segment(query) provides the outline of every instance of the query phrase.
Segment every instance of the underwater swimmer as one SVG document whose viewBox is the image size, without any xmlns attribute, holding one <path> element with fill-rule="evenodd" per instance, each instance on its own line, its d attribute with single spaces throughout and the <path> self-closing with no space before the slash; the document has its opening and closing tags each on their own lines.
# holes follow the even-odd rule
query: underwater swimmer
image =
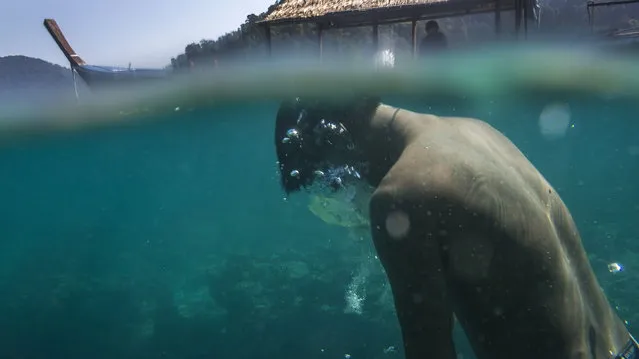
<svg viewBox="0 0 639 359">
<path fill-rule="evenodd" d="M 510 140 L 485 122 L 468 118 L 447 118 L 413 112 L 380 103 L 379 99 L 362 97 L 339 101 L 318 101 L 299 99 L 282 103 L 277 114 L 275 130 L 275 144 L 283 188 L 286 194 L 326 187 L 338 192 L 360 178 L 373 188 L 369 203 L 370 226 L 375 248 L 390 281 L 407 359 L 456 359 L 452 335 L 454 315 L 463 327 L 478 359 L 637 358 L 637 344 L 609 304 L 593 273 L 571 214 L 555 190 Z"/>
</svg>

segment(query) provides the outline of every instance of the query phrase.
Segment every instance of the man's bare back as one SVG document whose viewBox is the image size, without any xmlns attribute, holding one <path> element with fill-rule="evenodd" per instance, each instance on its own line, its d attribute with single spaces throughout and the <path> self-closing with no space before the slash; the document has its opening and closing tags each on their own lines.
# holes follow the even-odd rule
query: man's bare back
<svg viewBox="0 0 639 359">
<path fill-rule="evenodd" d="M 376 189 L 370 201 L 370 219 L 374 243 L 391 285 L 408 359 L 428 358 L 451 359 L 456 357 L 452 334 L 455 316 L 464 329 L 478 359 L 521 358 L 581 358 L 606 359 L 623 350 L 630 338 L 622 322 L 613 311 L 598 284 L 581 243 L 580 236 L 568 210 L 556 192 L 536 169 L 507 138 L 484 122 L 472 119 L 436 117 L 380 105 L 366 124 L 350 124 L 353 140 L 370 166 L 366 178 Z"/>
</svg>

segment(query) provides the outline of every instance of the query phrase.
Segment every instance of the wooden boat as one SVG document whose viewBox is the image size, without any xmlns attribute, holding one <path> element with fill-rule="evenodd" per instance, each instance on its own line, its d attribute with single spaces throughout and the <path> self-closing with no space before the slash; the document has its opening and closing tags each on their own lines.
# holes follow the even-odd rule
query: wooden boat
<svg viewBox="0 0 639 359">
<path fill-rule="evenodd" d="M 166 79 L 169 73 L 163 69 L 143 69 L 108 66 L 103 66 L 91 65 L 87 63 L 75 52 L 66 39 L 57 23 L 54 19 L 44 19 L 44 25 L 54 40 L 69 62 L 75 78 L 76 73 L 81 77 L 92 90 L 125 83 L 132 83 L 145 81 Z"/>
</svg>

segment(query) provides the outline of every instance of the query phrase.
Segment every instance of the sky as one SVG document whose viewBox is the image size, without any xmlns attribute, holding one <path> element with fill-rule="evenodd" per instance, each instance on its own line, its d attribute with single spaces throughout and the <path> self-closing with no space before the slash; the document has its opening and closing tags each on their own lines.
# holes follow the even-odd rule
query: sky
<svg viewBox="0 0 639 359">
<path fill-rule="evenodd" d="M 88 63 L 98 65 L 127 66 L 130 62 L 133 67 L 162 67 L 170 63 L 170 59 L 183 52 L 187 44 L 205 39 L 213 39 L 235 29 L 252 13 L 258 14 L 266 10 L 275 0 L 100 0 L 22 0 L 18 1 L 0 0 L 0 57 L 10 55 L 23 55 L 37 58 L 68 67 L 68 63 L 43 25 L 44 18 L 55 18 L 73 49 Z"/>
</svg>

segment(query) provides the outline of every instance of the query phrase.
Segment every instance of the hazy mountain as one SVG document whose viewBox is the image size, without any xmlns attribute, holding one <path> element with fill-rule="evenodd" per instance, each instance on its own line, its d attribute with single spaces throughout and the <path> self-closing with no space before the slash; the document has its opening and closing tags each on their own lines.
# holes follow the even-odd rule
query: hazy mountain
<svg viewBox="0 0 639 359">
<path fill-rule="evenodd" d="M 64 101 L 75 98 L 72 75 L 70 69 L 44 61 L 40 59 L 23 56 L 0 57 L 0 106 L 30 106 L 46 104 L 56 101 Z"/>
</svg>

